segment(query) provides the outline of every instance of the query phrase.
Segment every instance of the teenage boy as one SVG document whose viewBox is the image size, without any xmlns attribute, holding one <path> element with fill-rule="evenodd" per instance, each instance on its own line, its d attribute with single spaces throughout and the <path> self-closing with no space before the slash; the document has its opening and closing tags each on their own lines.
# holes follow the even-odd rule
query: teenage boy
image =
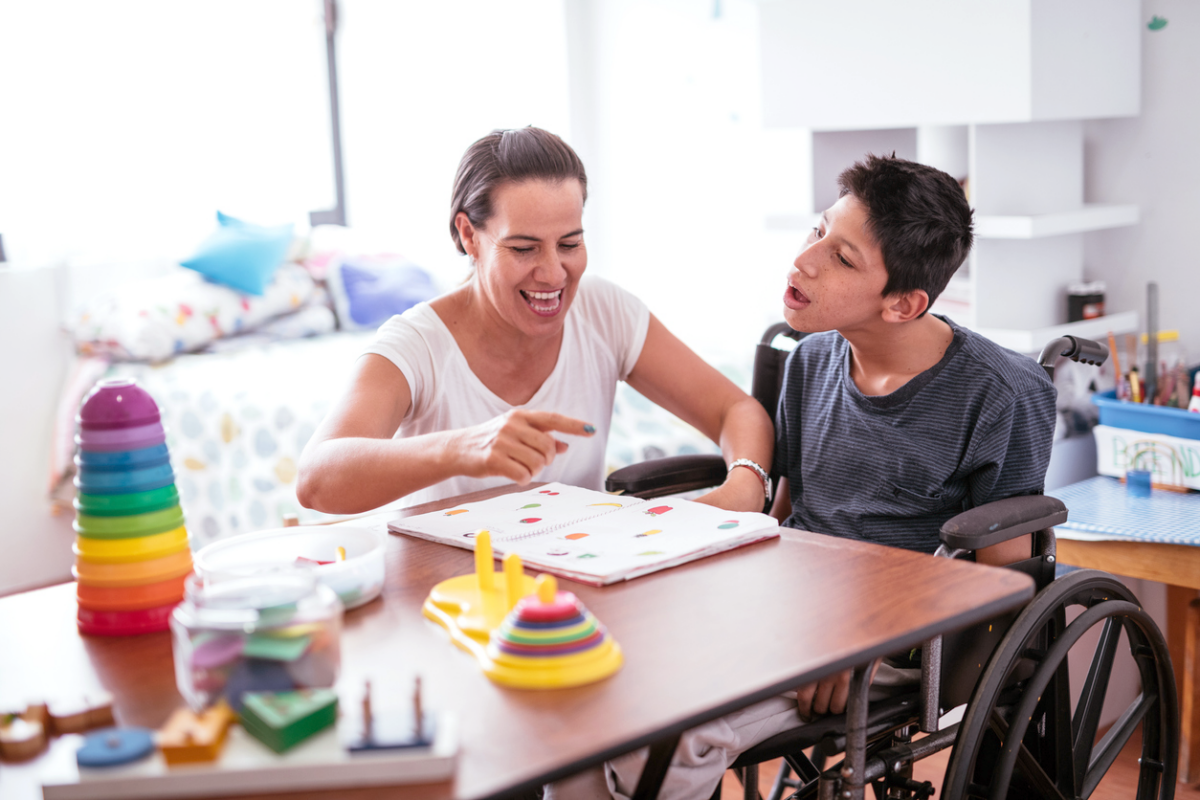
<svg viewBox="0 0 1200 800">
<path fill-rule="evenodd" d="M 1036 360 L 1020 355 L 927 310 L 965 259 L 972 245 L 972 214 L 960 185 L 943 171 L 900 159 L 869 156 L 839 175 L 840 199 L 824 213 L 788 273 L 783 315 L 792 328 L 810 333 L 789 356 L 776 419 L 775 468 L 783 478 L 773 512 L 786 526 L 930 553 L 937 549 L 941 525 L 961 511 L 1001 498 L 1041 492 L 1050 455 L 1055 419 L 1055 389 Z M 802 716 L 844 711 L 850 678 L 846 673 L 797 691 Z M 1000 564 L 1030 557 L 1030 535 L 977 552 L 978 562 Z"/>
<path fill-rule="evenodd" d="M 839 175 L 840 199 L 824 213 L 788 273 L 784 315 L 791 327 L 809 333 L 789 356 L 776 419 L 775 467 L 783 479 L 772 512 L 787 526 L 931 553 L 938 547 L 940 525 L 961 511 L 997 499 L 1041 491 L 1049 458 L 1055 418 L 1055 389 L 1035 360 L 1008 351 L 944 318 L 926 312 L 967 256 L 972 244 L 972 214 L 961 187 L 948 175 L 930 167 L 894 158 L 868 157 Z M 820 715 L 845 711 L 849 672 L 768 700 L 684 733 L 658 797 L 668 800 L 710 797 L 728 765 L 753 745 Z M 629 798 L 638 782 L 648 751 L 640 750 L 546 788 L 548 798 Z M 977 552 L 980 563 L 1006 563 L 1030 556 L 1029 535 Z M 885 661 L 872 680 L 879 696 L 890 687 L 917 681 L 920 672 Z"/>
</svg>

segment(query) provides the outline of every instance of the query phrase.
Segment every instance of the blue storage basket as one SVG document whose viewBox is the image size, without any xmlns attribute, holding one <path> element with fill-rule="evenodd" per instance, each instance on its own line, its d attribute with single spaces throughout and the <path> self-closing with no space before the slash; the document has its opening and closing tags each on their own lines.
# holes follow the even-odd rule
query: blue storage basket
<svg viewBox="0 0 1200 800">
<path fill-rule="evenodd" d="M 1200 439 L 1200 413 L 1189 412 L 1185 409 L 1134 403 L 1116 399 L 1115 389 L 1107 392 L 1094 395 L 1091 400 L 1099 409 L 1099 424 L 1145 433 L 1159 434 L 1188 439 Z"/>
</svg>

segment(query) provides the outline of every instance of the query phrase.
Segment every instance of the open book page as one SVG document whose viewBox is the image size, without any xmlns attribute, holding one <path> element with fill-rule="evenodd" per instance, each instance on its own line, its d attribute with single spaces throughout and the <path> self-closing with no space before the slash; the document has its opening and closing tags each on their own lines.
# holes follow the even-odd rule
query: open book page
<svg viewBox="0 0 1200 800">
<path fill-rule="evenodd" d="M 646 502 L 637 498 L 620 496 L 558 483 L 550 483 L 537 488 L 452 507 L 444 510 L 396 520 L 388 526 L 393 531 L 472 549 L 475 533 L 481 529 L 489 529 L 494 547 L 518 539 L 545 534 L 566 525 Z"/>
<path fill-rule="evenodd" d="M 749 512 L 731 512 L 703 504 L 671 498 L 663 498 L 615 511 L 538 536 L 497 545 L 497 552 L 516 552 L 527 565 L 587 583 L 602 585 L 635 577 L 754 542 L 779 536 L 777 520 L 765 514 Z"/>
<path fill-rule="evenodd" d="M 515 551 L 528 566 L 587 583 L 605 585 L 779 535 L 776 521 L 767 514 L 729 511 L 672 497 L 646 501 L 551 482 L 545 486 L 392 521 L 389 530 L 473 550 L 477 531 L 488 529 L 497 557 Z"/>
</svg>

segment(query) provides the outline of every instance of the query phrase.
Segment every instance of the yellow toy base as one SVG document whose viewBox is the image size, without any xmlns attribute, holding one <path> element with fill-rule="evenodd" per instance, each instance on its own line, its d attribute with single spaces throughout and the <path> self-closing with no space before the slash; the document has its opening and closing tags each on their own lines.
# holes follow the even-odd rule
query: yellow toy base
<svg viewBox="0 0 1200 800">
<path fill-rule="evenodd" d="M 623 663 L 622 649 L 609 637 L 598 647 L 581 653 L 547 659 L 523 658 L 488 650 L 477 656 L 486 675 L 496 683 L 519 688 L 562 688 L 587 684 L 605 678 L 617 671 Z M 547 661 L 554 661 L 552 667 Z"/>
<path fill-rule="evenodd" d="M 502 652 L 493 645 L 489 645 L 494 630 L 500 627 L 520 599 L 535 593 L 553 598 L 556 591 L 554 578 L 543 575 L 536 581 L 523 574 L 520 558 L 515 554 L 509 554 L 504 561 L 503 583 L 495 575 L 489 534 L 482 530 L 476 537 L 476 573 L 447 579 L 434 587 L 423 605 L 423 614 L 446 629 L 454 643 L 475 657 L 486 675 L 496 683 L 517 688 L 561 688 L 586 684 L 605 678 L 621 667 L 623 659 L 620 647 L 609 637 L 591 650 L 551 657 L 525 657 Z"/>
</svg>

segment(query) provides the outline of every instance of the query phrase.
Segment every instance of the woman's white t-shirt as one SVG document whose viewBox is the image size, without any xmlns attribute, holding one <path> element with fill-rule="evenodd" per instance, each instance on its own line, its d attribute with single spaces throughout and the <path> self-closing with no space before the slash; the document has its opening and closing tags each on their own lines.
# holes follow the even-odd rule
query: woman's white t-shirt
<svg viewBox="0 0 1200 800">
<path fill-rule="evenodd" d="M 475 375 L 446 325 L 428 303 L 422 303 L 384 323 L 366 352 L 384 356 L 400 370 L 410 386 L 413 404 L 394 436 L 398 438 L 475 426 L 517 408 L 555 412 L 593 424 L 597 431 L 592 437 L 552 434 L 570 446 L 535 477 L 535 481 L 555 481 L 595 489 L 603 488 L 605 450 L 617 382 L 628 377 L 640 356 L 648 330 L 649 310 L 636 296 L 600 278 L 585 277 L 566 315 L 559 358 L 551 374 L 530 400 L 521 406 L 512 406 L 491 392 Z M 480 478 L 457 476 L 407 496 L 402 503 L 406 506 L 510 483 L 504 477 Z"/>
</svg>

